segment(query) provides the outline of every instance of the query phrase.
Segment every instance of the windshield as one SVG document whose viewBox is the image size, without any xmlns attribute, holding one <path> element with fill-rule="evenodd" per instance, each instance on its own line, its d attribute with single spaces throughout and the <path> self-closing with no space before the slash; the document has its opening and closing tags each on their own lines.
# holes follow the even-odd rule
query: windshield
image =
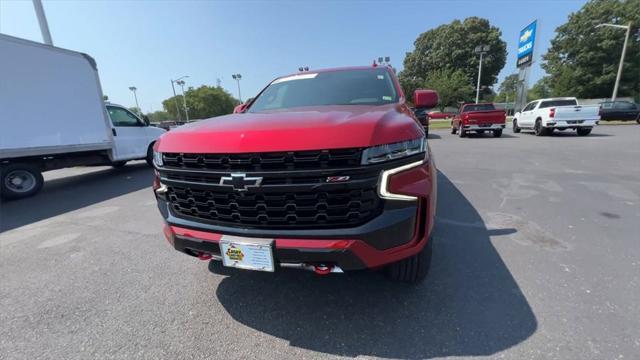
<svg viewBox="0 0 640 360">
<path fill-rule="evenodd" d="M 463 110 L 464 112 L 481 111 L 488 111 L 495 110 L 495 108 L 493 104 L 474 104 L 472 105 L 466 105 Z"/>
<path fill-rule="evenodd" d="M 560 107 L 558 106 L 573 106 L 577 105 L 577 101 L 574 99 L 570 99 L 568 100 L 553 100 L 545 101 L 541 102 L 539 108 Z"/>
<path fill-rule="evenodd" d="M 339 105 L 382 105 L 397 102 L 399 97 L 387 68 L 372 68 L 370 69 L 346 70 L 300 74 L 277 79 L 270 84 L 259 96 L 250 107 L 249 112 L 256 112 L 310 106 Z"/>
</svg>

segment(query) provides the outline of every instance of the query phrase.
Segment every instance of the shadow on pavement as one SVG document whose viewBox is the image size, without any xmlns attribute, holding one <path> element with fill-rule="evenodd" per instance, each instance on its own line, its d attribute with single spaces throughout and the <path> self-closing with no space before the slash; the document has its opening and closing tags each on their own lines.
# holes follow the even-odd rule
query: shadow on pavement
<svg viewBox="0 0 640 360">
<path fill-rule="evenodd" d="M 479 139 L 481 138 L 486 139 L 490 139 L 495 138 L 492 132 L 486 132 L 481 134 L 475 133 L 471 132 L 473 133 L 468 133 L 467 136 L 468 138 Z M 503 132 L 500 138 L 518 138 L 518 136 L 516 136 Z"/>
<path fill-rule="evenodd" d="M 607 137 L 616 136 L 610 134 L 602 133 L 598 133 L 598 128 L 596 127 L 593 132 L 586 136 L 578 136 L 576 131 L 572 130 L 559 131 L 555 130 L 551 135 L 546 135 L 542 137 L 551 137 L 551 138 L 555 137 L 559 138 L 572 137 L 580 138 L 599 137 Z M 535 136 L 535 133 L 531 131 L 523 131 L 520 135 L 526 135 Z"/>
<path fill-rule="evenodd" d="M 441 139 L 441 136 L 437 134 L 435 134 L 432 132 L 430 132 L 427 137 L 427 139 Z"/>
<path fill-rule="evenodd" d="M 487 356 L 509 348 L 525 340 L 536 331 L 537 321 L 526 299 L 503 261 L 490 242 L 489 235 L 502 235 L 512 233 L 515 229 L 487 229 L 478 213 L 471 204 L 444 175 L 439 173 L 438 216 L 448 220 L 438 223 L 435 229 L 433 266 L 427 280 L 418 286 L 393 283 L 379 273 L 363 272 L 321 277 L 306 272 L 282 271 L 271 274 L 236 271 L 222 280 L 217 289 L 217 298 L 235 320 L 251 328 L 288 341 L 292 346 L 332 355 L 355 356 L 361 355 L 388 358 L 426 358 L 450 356 Z"/>
<path fill-rule="evenodd" d="M 145 163 L 126 165 L 120 169 L 107 169 L 80 175 L 69 176 L 46 181 L 41 192 L 32 197 L 10 201 L 0 202 L 0 232 L 6 231 L 75 210 L 151 186 L 153 175 L 151 168 Z"/>
</svg>

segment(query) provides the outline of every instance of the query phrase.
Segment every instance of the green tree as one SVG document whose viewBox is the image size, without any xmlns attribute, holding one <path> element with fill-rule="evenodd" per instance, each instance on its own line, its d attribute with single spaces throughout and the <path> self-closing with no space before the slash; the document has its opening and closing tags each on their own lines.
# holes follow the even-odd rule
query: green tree
<svg viewBox="0 0 640 360">
<path fill-rule="evenodd" d="M 517 90 L 519 82 L 518 74 L 511 74 L 504 78 L 500 85 L 498 89 L 498 94 L 495 96 L 494 101 L 499 102 L 503 102 L 507 101 L 512 102 L 515 100 Z"/>
<path fill-rule="evenodd" d="M 240 103 L 237 99 L 233 98 L 229 93 L 222 88 L 203 85 L 197 88 L 190 88 L 186 92 L 186 102 L 190 119 L 203 119 L 232 113 L 234 107 Z M 172 119 L 178 119 L 178 111 L 176 108 L 176 99 L 181 118 L 185 121 L 186 117 L 184 110 L 182 95 L 166 99 L 162 102 L 164 110 L 174 118 Z"/>
<path fill-rule="evenodd" d="M 158 123 L 164 121 L 176 119 L 172 116 L 168 112 L 159 110 L 154 112 L 150 113 L 147 114 L 151 122 Z"/>
<path fill-rule="evenodd" d="M 176 95 L 178 96 L 168 98 L 168 99 L 162 101 L 163 109 L 171 116 L 171 120 L 186 119 L 183 104 L 182 95 Z"/>
<path fill-rule="evenodd" d="M 461 70 L 445 69 L 432 71 L 424 84 L 424 87 L 438 91 L 440 101 L 438 106 L 442 112 L 445 107 L 451 106 L 457 107 L 459 102 L 467 102 L 471 100 L 475 93 L 474 89 L 468 76 Z"/>
<path fill-rule="evenodd" d="M 607 27 L 595 28 L 595 25 L 604 23 L 623 24 L 633 23 L 624 64 L 618 95 L 640 97 L 640 34 L 637 29 L 640 24 L 640 0 L 592 0 L 587 3 L 577 12 L 570 15 L 568 21 L 556 29 L 556 34 L 547 53 L 543 55 L 543 67 L 550 76 L 550 85 L 554 95 L 565 95 L 583 98 L 605 98 L 611 96 L 614 85 L 625 34 L 624 30 Z"/>
<path fill-rule="evenodd" d="M 501 31 L 496 27 L 492 26 L 487 19 L 476 17 L 469 17 L 462 21 L 457 20 L 420 34 L 414 43 L 415 48 L 412 52 L 408 52 L 404 60 L 404 69 L 399 76 L 405 94 L 409 97 L 418 84 L 422 83 L 434 72 L 446 69 L 454 71 L 459 70 L 465 74 L 471 84 L 476 84 L 478 72 L 479 57 L 474 51 L 475 47 L 481 44 L 490 46 L 490 51 L 483 57 L 483 63 L 481 85 L 488 86 L 495 84 L 499 72 L 504 67 L 506 60 L 506 42 L 501 39 Z"/>
<path fill-rule="evenodd" d="M 547 98 L 554 96 L 565 96 L 563 95 L 558 95 L 553 92 L 551 85 L 552 85 L 551 80 L 549 76 L 545 76 L 536 82 L 532 87 L 527 93 L 528 101 L 531 101 L 536 99 Z"/>
<path fill-rule="evenodd" d="M 130 107 L 127 109 L 137 115 L 141 115 L 142 114 L 141 110 L 137 107 Z"/>
</svg>

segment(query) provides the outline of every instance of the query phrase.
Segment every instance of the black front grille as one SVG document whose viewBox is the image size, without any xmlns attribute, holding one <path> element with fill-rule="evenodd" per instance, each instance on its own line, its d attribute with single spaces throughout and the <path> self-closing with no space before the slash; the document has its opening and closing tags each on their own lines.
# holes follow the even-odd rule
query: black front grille
<svg viewBox="0 0 640 360">
<path fill-rule="evenodd" d="M 286 171 L 310 169 L 334 169 L 355 167 L 360 165 L 362 153 L 362 149 L 358 148 L 342 149 L 286 152 L 251 153 L 227 154 L 168 153 L 163 153 L 164 166 L 179 169 L 201 169 L 223 171 Z"/>
<path fill-rule="evenodd" d="M 282 153 L 246 154 L 164 154 L 164 166 L 158 169 L 161 181 L 168 189 L 164 195 L 159 195 L 167 201 L 173 215 L 182 219 L 222 226 L 262 229 L 310 229 L 355 227 L 364 224 L 382 213 L 384 202 L 378 195 L 378 187 L 381 171 L 421 159 L 421 155 L 381 164 L 360 166 L 360 149 Z M 244 188 L 228 182 L 228 178 L 241 177 L 242 173 L 248 178 L 261 178 L 261 183 Z M 285 154 L 286 159 L 280 158 L 281 162 L 274 161 L 280 156 L 274 154 Z M 306 155 L 316 160 L 303 161 Z M 252 159 L 261 159 L 259 163 L 254 163 Z"/>
<path fill-rule="evenodd" d="M 361 189 L 340 189 L 320 191 L 307 191 L 295 192 L 291 191 L 258 193 L 250 192 L 219 191 L 172 185 L 168 187 L 167 198 L 174 213 L 179 217 L 201 219 L 213 224 L 271 228 L 311 228 L 356 226 L 371 219 L 381 212 L 381 203 L 375 188 Z"/>
</svg>

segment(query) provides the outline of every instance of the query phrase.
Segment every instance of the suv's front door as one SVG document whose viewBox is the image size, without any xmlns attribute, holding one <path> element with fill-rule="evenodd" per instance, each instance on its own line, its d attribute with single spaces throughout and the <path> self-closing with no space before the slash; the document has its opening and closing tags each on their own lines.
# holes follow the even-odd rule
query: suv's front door
<svg viewBox="0 0 640 360">
<path fill-rule="evenodd" d="M 114 131 L 115 151 L 115 160 L 125 160 L 145 158 L 148 144 L 146 131 L 146 124 L 132 113 L 126 109 L 118 106 L 107 105 L 107 110 L 112 123 Z"/>
</svg>

